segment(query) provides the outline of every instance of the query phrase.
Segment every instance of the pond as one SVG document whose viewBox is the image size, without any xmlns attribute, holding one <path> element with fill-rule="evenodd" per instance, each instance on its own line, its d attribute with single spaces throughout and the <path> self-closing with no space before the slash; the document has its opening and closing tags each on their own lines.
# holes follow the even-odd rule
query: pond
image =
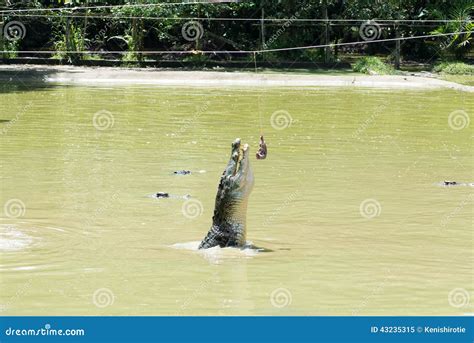
<svg viewBox="0 0 474 343">
<path fill-rule="evenodd" d="M 414 91 L 355 88 L 199 88 L 40 86 L 10 85 L 0 87 L 1 193 L 2 220 L 0 226 L 1 272 L 0 302 L 2 314 L 17 315 L 455 315 L 473 312 L 457 299 L 472 289 L 473 234 L 472 227 L 473 174 L 472 129 L 468 115 L 474 113 L 474 97 L 468 93 L 449 90 Z M 246 239 L 269 251 L 214 249 L 205 252 L 188 249 L 205 236 L 211 223 L 218 182 L 230 154 L 230 145 L 237 136 L 250 145 L 255 184 L 248 206 Z M 268 143 L 268 158 L 260 161 L 254 158 L 261 132 Z M 173 196 L 159 200 L 150 195 L 164 191 Z M 191 175 L 174 175 L 176 170 L 191 170 Z M 465 184 L 444 186 L 445 179 Z"/>
</svg>

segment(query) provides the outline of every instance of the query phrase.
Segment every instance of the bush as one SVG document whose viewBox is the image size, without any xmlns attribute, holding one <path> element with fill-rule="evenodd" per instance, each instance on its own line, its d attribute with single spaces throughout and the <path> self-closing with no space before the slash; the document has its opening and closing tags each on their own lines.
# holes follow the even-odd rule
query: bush
<svg viewBox="0 0 474 343">
<path fill-rule="evenodd" d="M 443 62 L 434 66 L 433 71 L 435 72 L 448 74 L 455 75 L 474 75 L 474 65 L 470 65 L 462 62 Z"/>
<path fill-rule="evenodd" d="M 391 65 L 384 63 L 381 59 L 377 57 L 370 56 L 368 57 L 363 57 L 356 61 L 353 67 L 353 71 L 373 75 L 380 74 L 384 75 L 385 74 L 395 74 L 395 69 Z"/>
</svg>

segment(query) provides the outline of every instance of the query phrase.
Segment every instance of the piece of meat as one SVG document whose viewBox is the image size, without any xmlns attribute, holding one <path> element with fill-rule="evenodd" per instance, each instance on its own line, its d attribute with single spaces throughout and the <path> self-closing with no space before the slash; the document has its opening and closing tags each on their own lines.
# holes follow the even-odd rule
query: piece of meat
<svg viewBox="0 0 474 343">
<path fill-rule="evenodd" d="M 264 135 L 260 136 L 260 140 L 259 149 L 256 154 L 256 158 L 259 159 L 265 159 L 267 156 L 267 147 L 263 137 L 263 136 Z"/>
</svg>

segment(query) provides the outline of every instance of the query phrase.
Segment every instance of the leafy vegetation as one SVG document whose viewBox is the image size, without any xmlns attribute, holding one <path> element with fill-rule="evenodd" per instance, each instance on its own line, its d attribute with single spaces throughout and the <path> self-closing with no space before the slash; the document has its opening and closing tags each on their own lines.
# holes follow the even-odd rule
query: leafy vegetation
<svg viewBox="0 0 474 343">
<path fill-rule="evenodd" d="M 433 34 L 440 34 L 455 33 L 453 36 L 446 36 L 441 44 L 441 47 L 449 52 L 452 52 L 457 59 L 461 58 L 466 54 L 468 50 L 472 48 L 474 25 L 472 21 L 472 13 L 474 13 L 474 2 L 471 0 L 458 0 L 453 3 L 453 7 L 447 11 L 448 15 L 445 15 L 446 12 L 442 12 L 438 10 L 433 10 L 433 15 L 438 18 L 444 20 L 455 20 L 447 22 L 443 25 L 432 31 Z"/>
<path fill-rule="evenodd" d="M 433 71 L 452 75 L 474 75 L 474 65 L 470 65 L 465 63 L 459 62 L 443 62 L 434 66 Z"/>
<path fill-rule="evenodd" d="M 405 61 L 430 62 L 439 59 L 454 59 L 461 60 L 473 57 L 474 28 L 472 19 L 474 4 L 472 0 L 435 0 L 431 1 L 421 0 L 278 0 L 273 1 L 257 0 L 234 3 L 184 4 L 171 5 L 162 0 L 9 0 L 0 10 L 31 9 L 43 9 L 27 16 L 21 12 L 4 14 L 3 22 L 20 21 L 26 26 L 27 35 L 18 42 L 0 42 L 5 52 L 2 58 L 9 58 L 15 55 L 15 51 L 30 51 L 43 50 L 56 51 L 52 56 L 74 64 L 85 58 L 121 59 L 125 63 L 135 65 L 147 60 L 169 60 L 205 62 L 209 60 L 220 61 L 265 61 L 269 63 L 288 62 L 338 62 L 351 55 L 382 56 L 396 67 Z M 386 73 L 391 72 L 386 64 L 379 64 L 374 58 L 359 61 L 356 67 Z M 200 50 L 222 51 L 253 50 L 272 50 L 258 55 L 225 53 L 206 55 L 199 54 Z M 361 34 L 361 27 L 369 21 L 374 24 L 369 39 Z M 295 46 L 329 45 L 323 48 L 284 50 Z M 431 35 L 441 35 L 428 39 L 402 40 L 410 36 Z M 395 39 L 402 39 L 399 45 L 394 40 L 378 43 L 369 42 L 374 39 Z M 300 21 L 306 18 L 327 18 L 328 22 L 320 21 Z M 185 54 L 165 53 L 170 50 L 190 52 Z M 338 43 L 362 42 L 356 45 L 337 45 Z M 88 6 L 106 6 L 101 8 L 83 9 Z M 46 10 L 59 7 L 64 9 L 60 11 Z M 272 21 L 261 22 L 262 17 Z M 140 4 L 147 6 L 125 6 Z M 195 34 L 191 39 L 187 34 Z M 253 20 L 240 20 L 247 17 Z"/>
<path fill-rule="evenodd" d="M 356 61 L 353 67 L 353 71 L 373 75 L 379 75 L 394 74 L 395 70 L 392 66 L 383 62 L 380 58 L 372 56 L 363 57 Z"/>
<path fill-rule="evenodd" d="M 61 21 L 65 25 L 61 25 L 56 28 L 55 39 L 53 44 L 56 52 L 53 56 L 53 58 L 64 60 L 64 59 L 71 63 L 77 62 L 82 56 L 73 52 L 82 51 L 85 49 L 85 42 L 83 33 L 80 27 L 66 19 Z"/>
</svg>

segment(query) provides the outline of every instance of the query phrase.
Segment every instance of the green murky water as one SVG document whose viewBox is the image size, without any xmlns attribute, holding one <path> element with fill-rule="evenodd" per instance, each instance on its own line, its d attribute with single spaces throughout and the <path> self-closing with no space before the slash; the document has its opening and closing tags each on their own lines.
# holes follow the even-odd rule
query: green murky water
<svg viewBox="0 0 474 343">
<path fill-rule="evenodd" d="M 473 313 L 465 297 L 473 294 L 473 189 L 469 186 L 443 187 L 437 183 L 447 180 L 473 182 L 472 122 L 468 125 L 474 111 L 474 98 L 471 94 L 452 91 L 405 91 L 358 89 L 227 89 L 50 87 L 36 88 L 9 85 L 0 88 L 1 173 L 1 282 L 0 303 L 4 315 L 347 315 L 424 315 Z M 250 144 L 254 156 L 261 131 L 268 141 L 269 155 L 265 161 L 252 160 L 256 183 L 249 203 L 247 239 L 273 251 L 262 253 L 224 248 L 202 253 L 187 248 L 204 237 L 210 225 L 218 179 L 229 157 L 231 141 L 238 136 Z M 155 192 L 170 192 L 175 198 L 155 199 L 148 196 Z M 174 176 L 173 170 L 191 169 L 192 175 Z"/>
</svg>

